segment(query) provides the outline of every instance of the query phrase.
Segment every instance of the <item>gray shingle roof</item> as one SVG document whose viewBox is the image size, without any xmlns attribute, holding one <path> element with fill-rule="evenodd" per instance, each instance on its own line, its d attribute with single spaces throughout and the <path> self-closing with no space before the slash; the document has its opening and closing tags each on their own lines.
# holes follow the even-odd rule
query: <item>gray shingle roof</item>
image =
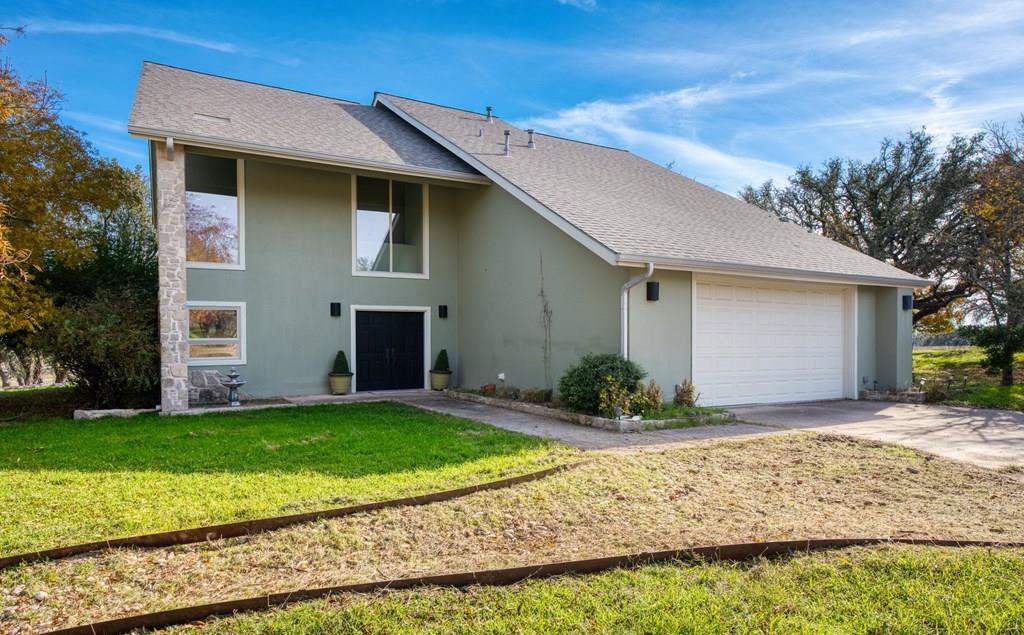
<svg viewBox="0 0 1024 635">
<path fill-rule="evenodd" d="M 489 176 L 535 201 L 611 252 L 618 261 L 651 261 L 710 269 L 743 272 L 808 274 L 817 278 L 849 279 L 913 285 L 923 281 L 894 267 L 791 224 L 781 222 L 769 213 L 625 151 L 544 135 L 536 135 L 536 149 L 528 149 L 526 132 L 498 118 L 488 124 L 485 115 L 379 93 L 378 102 L 398 113 Z M 503 156 L 505 129 L 511 130 L 511 156 Z"/>
<path fill-rule="evenodd" d="M 292 154 L 297 156 L 383 167 L 391 166 L 425 174 L 479 176 L 474 169 L 427 138 L 389 111 L 348 101 L 257 84 L 147 62 L 143 65 L 129 122 L 129 131 L 146 136 L 172 136 L 185 140 L 220 141 L 232 146 Z"/>
</svg>

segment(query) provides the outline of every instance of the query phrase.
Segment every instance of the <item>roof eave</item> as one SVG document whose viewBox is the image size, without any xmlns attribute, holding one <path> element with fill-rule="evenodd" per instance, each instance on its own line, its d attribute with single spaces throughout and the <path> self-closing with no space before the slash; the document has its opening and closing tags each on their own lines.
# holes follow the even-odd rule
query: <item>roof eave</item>
<svg viewBox="0 0 1024 635">
<path fill-rule="evenodd" d="M 746 264 L 742 263 L 717 262 L 658 256 L 646 256 L 638 254 L 619 254 L 615 263 L 620 266 L 642 266 L 650 261 L 662 268 L 726 275 L 740 275 L 839 284 L 857 284 L 879 286 L 922 288 L 930 285 L 929 281 L 911 276 L 905 278 L 824 272 Z"/>
<path fill-rule="evenodd" d="M 128 124 L 128 131 L 132 136 L 159 141 L 171 137 L 177 141 L 190 145 L 220 150 L 235 151 L 283 159 L 305 161 L 335 166 L 377 171 L 442 180 L 479 184 L 488 184 L 492 181 L 485 176 L 441 169 L 420 167 L 361 159 L 310 151 L 305 151 L 261 144 L 255 144 L 186 132 L 160 129 Z"/>
</svg>

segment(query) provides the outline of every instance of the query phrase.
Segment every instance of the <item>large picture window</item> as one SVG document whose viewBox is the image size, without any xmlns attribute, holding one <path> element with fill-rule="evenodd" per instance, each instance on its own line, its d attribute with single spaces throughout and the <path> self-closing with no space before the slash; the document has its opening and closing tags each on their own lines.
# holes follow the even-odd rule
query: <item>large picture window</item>
<svg viewBox="0 0 1024 635">
<path fill-rule="evenodd" d="M 197 365 L 245 364 L 245 341 L 244 337 L 245 319 L 245 303 L 222 303 L 188 302 L 188 313 L 189 364 Z"/>
<path fill-rule="evenodd" d="M 243 174 L 243 164 L 242 160 L 187 153 L 185 160 L 186 258 L 190 266 L 239 269 L 244 267 L 242 178 Z"/>
<path fill-rule="evenodd" d="M 353 274 L 358 275 L 380 275 L 398 277 L 427 277 L 427 185 L 360 176 L 354 178 L 354 211 L 353 221 L 354 251 Z"/>
</svg>

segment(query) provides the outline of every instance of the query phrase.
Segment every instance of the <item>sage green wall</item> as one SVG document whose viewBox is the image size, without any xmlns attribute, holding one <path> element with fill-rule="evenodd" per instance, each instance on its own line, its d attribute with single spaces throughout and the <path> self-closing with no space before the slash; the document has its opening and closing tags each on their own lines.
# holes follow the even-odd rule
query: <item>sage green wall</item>
<svg viewBox="0 0 1024 635">
<path fill-rule="evenodd" d="M 912 295 L 912 290 L 907 288 L 886 288 L 878 287 L 876 291 L 876 361 L 879 387 L 885 389 L 906 389 L 911 386 L 913 369 L 912 352 L 912 311 L 902 309 L 902 295 Z"/>
<path fill-rule="evenodd" d="M 459 242 L 459 297 L 460 385 L 473 387 L 496 381 L 498 373 L 506 373 L 506 382 L 523 387 L 555 386 L 563 371 L 587 352 L 617 352 L 619 328 L 618 292 L 630 272 L 612 267 L 496 185 L 482 189 L 457 191 L 460 213 Z M 550 309 L 550 339 L 545 335 L 544 298 Z M 550 342 L 550 361 L 545 360 L 545 341 Z"/>
<path fill-rule="evenodd" d="M 630 291 L 629 329 L 630 333 L 630 357 L 642 365 L 661 387 L 666 400 L 671 400 L 674 394 L 674 386 L 683 380 L 691 378 L 691 356 L 692 334 L 691 324 L 692 274 L 684 271 L 656 271 L 650 280 L 660 282 L 660 296 L 658 302 L 648 302 L 646 298 L 646 285 L 642 283 Z M 634 276 L 640 270 L 631 270 Z"/>
<path fill-rule="evenodd" d="M 247 363 L 239 369 L 248 383 L 243 389 L 257 397 L 326 393 L 326 377 L 337 349 L 346 350 L 354 367 L 350 346 L 350 308 L 351 304 L 431 306 L 431 360 L 441 348 L 447 348 L 454 366 L 458 359 L 457 215 L 453 207 L 453 189 L 431 185 L 429 225 L 430 280 L 353 277 L 351 273 L 351 201 L 350 174 L 251 160 L 245 164 L 245 271 L 188 269 L 188 300 L 247 302 Z M 452 309 L 447 320 L 438 319 L 436 306 L 447 303 Z M 329 302 L 342 302 L 342 317 L 329 316 Z M 192 367 L 223 370 L 228 367 Z"/>
<path fill-rule="evenodd" d="M 876 367 L 876 323 L 877 319 L 876 306 L 876 288 L 860 286 L 857 290 L 857 391 L 872 389 L 877 378 Z"/>
</svg>

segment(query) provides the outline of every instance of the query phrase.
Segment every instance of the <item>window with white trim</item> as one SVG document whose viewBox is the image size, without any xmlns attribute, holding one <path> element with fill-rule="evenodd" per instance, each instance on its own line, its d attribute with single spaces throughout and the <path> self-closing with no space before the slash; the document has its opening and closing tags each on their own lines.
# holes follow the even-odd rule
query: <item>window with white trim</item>
<svg viewBox="0 0 1024 635">
<path fill-rule="evenodd" d="M 240 269 L 244 268 L 244 243 L 243 239 L 244 209 L 242 189 L 244 164 L 242 160 L 191 153 L 187 153 L 185 159 L 186 255 L 187 264 L 194 267 Z"/>
<path fill-rule="evenodd" d="M 402 277 L 425 277 L 427 253 L 427 205 L 425 185 L 394 180 L 359 176 L 354 179 L 353 254 L 353 274 L 358 275 L 376 275 Z"/>
<path fill-rule="evenodd" d="M 188 328 L 189 364 L 196 365 L 245 364 L 245 303 L 222 303 L 188 302 Z"/>
</svg>

